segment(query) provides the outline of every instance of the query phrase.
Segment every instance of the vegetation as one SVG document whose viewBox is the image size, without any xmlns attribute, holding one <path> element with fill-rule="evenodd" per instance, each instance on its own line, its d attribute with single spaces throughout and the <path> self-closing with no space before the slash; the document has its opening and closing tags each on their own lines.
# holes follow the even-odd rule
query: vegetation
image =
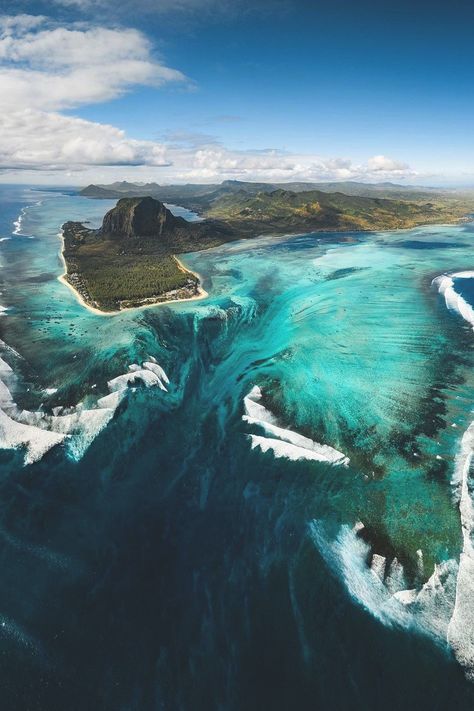
<svg viewBox="0 0 474 711">
<path fill-rule="evenodd" d="M 106 214 L 101 230 L 91 230 L 80 223 L 68 222 L 63 227 L 63 254 L 67 269 L 66 279 L 70 285 L 76 289 L 88 304 L 105 311 L 110 311 L 155 302 L 193 298 L 200 294 L 199 280 L 196 276 L 182 267 L 175 255 L 183 252 L 215 246 L 233 237 L 228 227 L 215 221 L 190 223 L 183 219 L 174 217 L 163 204 L 150 198 L 119 199 L 116 207 Z"/>
<path fill-rule="evenodd" d="M 219 184 L 160 185 L 155 183 L 137 184 L 124 181 L 105 185 L 90 185 L 80 191 L 81 195 L 93 198 L 111 198 L 151 196 L 163 202 L 179 204 L 203 214 L 224 196 L 241 194 L 256 195 L 260 193 L 271 193 L 277 190 L 294 193 L 319 191 L 324 193 L 341 194 L 348 196 L 369 197 L 404 201 L 423 202 L 437 201 L 470 203 L 471 208 L 474 201 L 474 190 L 468 190 L 424 187 L 408 185 L 401 185 L 389 182 L 373 183 L 372 184 L 353 181 L 317 183 L 304 182 L 276 183 L 260 183 L 232 180 L 226 180 Z"/>
<path fill-rule="evenodd" d="M 199 293 L 197 277 L 182 269 L 178 262 L 167 250 L 159 249 L 149 240 L 134 240 L 133 244 L 125 245 L 120 241 L 110 239 L 98 238 L 94 231 L 86 230 L 79 223 L 66 223 L 63 229 L 64 237 L 64 257 L 66 261 L 68 282 L 78 291 L 87 303 L 105 311 L 109 311 L 167 299 L 191 298 Z"/>
<path fill-rule="evenodd" d="M 198 278 L 182 268 L 174 255 L 205 249 L 233 240 L 261 235 L 320 231 L 325 232 L 339 231 L 344 232 L 408 228 L 423 224 L 458 221 L 474 210 L 474 196 L 467 194 L 443 194 L 410 188 L 410 200 L 315 190 L 299 190 L 304 184 L 295 184 L 298 190 L 273 189 L 266 185 L 228 181 L 220 186 L 168 186 L 167 190 L 179 189 L 186 195 L 178 201 L 200 211 L 206 219 L 199 222 L 189 222 L 172 214 L 163 203 L 151 197 L 122 197 L 114 208 L 105 216 L 101 230 L 91 230 L 78 223 L 69 222 L 64 225 L 64 255 L 67 267 L 67 280 L 82 296 L 86 302 L 106 311 L 155 302 L 196 297 L 200 291 Z M 107 198 L 112 190 L 122 194 L 142 189 L 161 190 L 158 185 L 134 186 L 128 183 L 118 183 L 107 187 Z M 386 184 L 379 189 L 398 195 L 405 188 Z M 104 186 L 90 186 L 85 192 L 98 197 Z M 351 184 L 357 192 L 362 184 Z M 352 238 L 347 235 L 340 240 Z"/>
<path fill-rule="evenodd" d="M 450 199 L 435 195 L 429 200 L 410 201 L 371 197 L 351 196 L 340 193 L 327 193 L 315 190 L 298 193 L 280 189 L 272 192 L 261 192 L 255 195 L 250 195 L 243 191 L 236 194 L 222 196 L 211 205 L 205 213 L 207 217 L 218 218 L 240 228 L 251 224 L 258 231 L 318 230 L 382 230 L 407 228 L 422 224 L 457 221 L 473 209 L 474 200 Z"/>
</svg>

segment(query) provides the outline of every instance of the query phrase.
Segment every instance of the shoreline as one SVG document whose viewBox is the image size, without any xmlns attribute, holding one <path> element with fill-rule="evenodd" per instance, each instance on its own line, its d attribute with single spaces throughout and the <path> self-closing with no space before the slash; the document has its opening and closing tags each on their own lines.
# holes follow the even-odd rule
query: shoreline
<svg viewBox="0 0 474 711">
<path fill-rule="evenodd" d="M 201 300 L 209 296 L 202 286 L 202 279 L 199 274 L 187 268 L 176 255 L 172 255 L 182 271 L 192 275 L 198 279 L 198 295 L 181 299 L 173 299 L 142 304 L 112 311 L 103 311 L 87 303 L 82 296 L 67 280 L 67 265 L 63 254 L 64 244 L 64 237 L 62 227 L 58 234 L 61 244 L 59 255 L 63 264 L 64 272 L 57 277 L 59 281 L 70 289 L 79 303 L 91 312 L 100 316 L 112 316 L 134 310 L 140 310 L 165 305 L 176 304 Z M 460 218 L 455 218 L 452 222 L 436 223 L 423 223 L 410 227 L 400 227 L 392 229 L 364 230 L 333 230 L 323 229 L 312 231 L 313 234 L 321 233 L 346 235 L 351 234 L 368 234 L 390 232 L 406 232 L 416 229 L 434 227 L 447 227 L 472 222 L 468 216 Z M 229 242 L 226 244 L 235 244 L 254 239 L 265 238 L 276 239 L 280 238 L 285 239 L 312 233 L 297 232 L 295 233 L 263 233 L 252 238 L 244 237 Z M 216 247 L 208 247 L 210 251 Z M 200 251 L 209 251 L 205 249 Z"/>
<path fill-rule="evenodd" d="M 67 265 L 63 254 L 64 244 L 64 237 L 62 228 L 58 234 L 60 241 L 60 248 L 59 255 L 63 265 L 64 272 L 56 278 L 59 282 L 69 288 L 74 295 L 77 301 L 85 308 L 96 315 L 103 316 L 115 316 L 129 311 L 138 310 L 160 306 L 201 300 L 205 298 L 209 295 L 201 285 L 201 279 L 200 275 L 186 268 L 179 258 L 173 255 L 180 269 L 184 272 L 192 275 L 198 279 L 198 294 L 194 296 L 180 299 L 172 299 L 142 304 L 112 311 L 103 311 L 89 304 L 77 290 L 71 285 L 67 279 Z"/>
</svg>

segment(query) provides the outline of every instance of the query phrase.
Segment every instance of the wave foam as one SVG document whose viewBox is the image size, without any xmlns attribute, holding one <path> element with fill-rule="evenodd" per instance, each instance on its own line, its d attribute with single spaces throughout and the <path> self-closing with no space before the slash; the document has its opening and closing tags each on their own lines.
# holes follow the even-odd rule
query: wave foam
<svg viewBox="0 0 474 711">
<path fill-rule="evenodd" d="M 25 449 L 24 465 L 39 461 L 51 448 L 63 443 L 67 448 L 68 454 L 77 461 L 82 457 L 97 436 L 113 418 L 118 407 L 127 393 L 128 385 L 141 382 L 147 387 L 157 386 L 166 391 L 163 382 L 170 383 L 166 373 L 157 363 L 145 362 L 142 367 L 132 364 L 130 371 L 115 378 L 108 382 L 109 393 L 97 399 L 93 407 L 87 408 L 81 403 L 67 410 L 60 407 L 54 408 L 51 415 L 41 410 L 31 411 L 20 409 L 15 402 L 10 390 L 15 380 L 14 372 L 7 362 L 0 358 L 0 449 Z"/>
<path fill-rule="evenodd" d="M 150 362 L 145 362 L 142 367 L 136 364 L 129 365 L 129 372 L 118 376 L 108 382 L 108 387 L 112 392 L 126 389 L 129 385 L 133 385 L 141 382 L 147 387 L 157 386 L 162 390 L 167 391 L 165 384 L 169 384 L 169 380 L 164 370 L 157 364 Z"/>
<path fill-rule="evenodd" d="M 474 453 L 474 421 L 463 435 L 460 450 L 457 456 L 452 481 L 458 496 L 463 539 L 463 547 L 459 562 L 451 559 L 435 565 L 434 572 L 421 588 L 407 589 L 404 570 L 400 562 L 395 558 L 387 569 L 386 559 L 373 553 L 371 567 L 366 563 L 370 556 L 370 547 L 357 535 L 358 530 L 343 526 L 336 540 L 332 542 L 325 537 L 319 522 L 312 522 L 311 527 L 312 538 L 335 573 L 341 577 L 352 598 L 383 623 L 392 626 L 414 627 L 429 635 L 439 643 L 449 645 L 468 678 L 474 682 L 474 546 L 472 540 L 474 532 L 474 508 L 470 488 L 470 470 Z M 474 326 L 474 313 L 459 304 L 464 301 L 454 290 L 452 277 L 443 276 L 438 278 L 438 289 L 445 296 L 447 307 L 455 310 Z M 417 550 L 419 578 L 423 571 L 423 553 Z M 474 272 L 462 272 L 452 276 L 464 279 L 474 277 Z"/>
<path fill-rule="evenodd" d="M 464 271 L 446 275 L 441 275 L 432 280 L 432 285 L 438 288 L 439 293 L 443 295 L 448 309 L 456 312 L 474 328 L 474 310 L 470 304 L 460 295 L 454 290 L 454 279 L 474 278 L 474 271 Z"/>
<path fill-rule="evenodd" d="M 414 628 L 432 638 L 442 646 L 446 645 L 447 632 L 454 604 L 457 563 L 452 559 L 437 565 L 431 577 L 420 589 L 400 589 L 393 593 L 393 588 L 380 573 L 385 564 L 385 560 L 382 556 L 372 555 L 376 559 L 375 568 L 368 565 L 371 551 L 369 545 L 359 536 L 357 527 L 342 526 L 336 539 L 332 541 L 326 536 L 320 521 L 311 521 L 310 526 L 310 535 L 332 572 L 342 580 L 352 599 L 378 620 L 388 627 Z M 398 561 L 395 567 L 397 584 L 404 579 L 403 567 Z"/>
<path fill-rule="evenodd" d="M 249 435 L 252 449 L 260 448 L 262 452 L 272 451 L 275 457 L 282 457 L 295 461 L 303 459 L 328 463 L 334 465 L 348 465 L 350 460 L 344 454 L 329 446 L 318 443 L 294 431 L 279 426 L 273 413 L 263 406 L 259 401 L 263 397 L 259 386 L 254 386 L 250 392 L 244 399 L 244 405 L 245 415 L 241 418 L 248 424 L 259 427 L 264 430 L 265 434 L 270 436 Z"/>
<path fill-rule="evenodd" d="M 460 557 L 455 588 L 455 600 L 454 607 L 447 631 L 447 638 L 456 658 L 464 669 L 467 677 L 474 682 L 474 548 L 472 540 L 474 529 L 474 507 L 470 490 L 470 472 L 474 451 L 474 422 L 472 422 L 463 435 L 455 464 L 452 481 L 458 499 L 463 541 L 463 547 Z M 474 328 L 474 310 L 470 304 L 454 290 L 454 279 L 474 279 L 474 271 L 464 271 L 446 275 L 442 275 L 433 280 L 433 284 L 444 297 L 447 308 L 456 312 Z"/>
<path fill-rule="evenodd" d="M 461 553 L 456 588 L 456 597 L 454 609 L 448 631 L 448 639 L 456 657 L 465 670 L 468 677 L 474 681 L 474 547 L 471 539 L 474 527 L 474 508 L 469 489 L 469 479 L 470 469 L 474 452 L 474 421 L 465 432 L 461 441 L 461 447 L 457 457 L 452 482 L 459 492 L 459 506 L 463 539 L 463 549 Z"/>
<path fill-rule="evenodd" d="M 262 452 L 272 451 L 276 458 L 285 458 L 292 461 L 305 460 L 324 462 L 339 465 L 343 462 L 329 458 L 326 454 L 313 450 L 297 446 L 286 441 L 282 441 L 278 439 L 254 435 L 249 435 L 252 449 L 260 448 Z M 339 456 L 344 457 L 344 455 Z"/>
<path fill-rule="evenodd" d="M 29 208 L 33 207 L 33 205 L 27 205 L 21 209 L 20 213 L 17 218 L 13 223 L 14 228 L 12 232 L 13 235 L 25 237 L 32 238 L 32 235 L 30 235 L 23 233 L 22 228 L 23 221 Z M 41 200 L 33 204 L 36 206 L 43 204 Z"/>
<path fill-rule="evenodd" d="M 341 529 L 335 541 L 330 541 L 326 536 L 321 525 L 318 521 L 312 521 L 310 525 L 310 535 L 332 571 L 342 579 L 351 597 L 375 617 L 388 626 L 396 625 L 406 627 L 410 625 L 410 616 L 404 605 L 392 595 L 378 575 L 367 564 L 367 559 L 370 553 L 370 548 L 354 530 L 345 525 Z"/>
<path fill-rule="evenodd" d="M 0 448 L 5 449 L 16 449 L 22 447 L 26 449 L 25 459 L 24 460 L 25 464 L 30 464 L 41 459 L 51 448 L 63 442 L 64 435 L 43 430 L 35 426 L 21 423 L 16 421 L 0 410 Z"/>
<path fill-rule="evenodd" d="M 29 206 L 25 206 L 21 211 L 17 219 L 14 221 L 13 226 L 14 228 L 12 234 L 17 236 L 30 237 L 30 235 L 27 235 L 22 232 L 22 224 L 27 210 Z"/>
</svg>

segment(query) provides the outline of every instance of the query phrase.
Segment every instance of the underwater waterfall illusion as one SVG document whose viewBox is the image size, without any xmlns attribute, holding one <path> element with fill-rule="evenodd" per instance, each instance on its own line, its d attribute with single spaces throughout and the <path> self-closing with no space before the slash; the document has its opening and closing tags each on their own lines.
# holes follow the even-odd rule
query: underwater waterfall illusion
<svg viewBox="0 0 474 711">
<path fill-rule="evenodd" d="M 109 203 L 66 193 L 4 187 L 1 192 L 0 543 L 3 561 L 0 588 L 0 671 L 6 702 L 17 697 L 51 708 L 240 708 L 349 708 L 354 697 L 362 708 L 377 709 L 382 674 L 388 708 L 402 708 L 406 697 L 418 708 L 441 708 L 454 698 L 457 708 L 472 708 L 474 672 L 474 573 L 472 476 L 474 383 L 474 225 L 434 226 L 390 233 L 314 234 L 243 241 L 182 257 L 187 266 L 201 275 L 209 297 L 199 302 L 135 310 L 107 317 L 91 313 L 60 283 L 59 228 L 69 218 L 98 224 Z"/>
</svg>

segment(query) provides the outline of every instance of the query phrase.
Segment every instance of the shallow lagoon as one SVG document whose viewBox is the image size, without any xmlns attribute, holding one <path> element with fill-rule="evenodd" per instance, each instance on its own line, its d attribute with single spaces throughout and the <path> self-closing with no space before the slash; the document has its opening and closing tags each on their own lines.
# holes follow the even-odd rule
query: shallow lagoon
<svg viewBox="0 0 474 711">
<path fill-rule="evenodd" d="M 4 359 L 16 372 L 15 399 L 33 412 L 73 406 L 107 394 L 107 381 L 152 356 L 171 379 L 168 389 L 136 387 L 121 401 L 114 417 L 77 459 L 66 446 L 55 447 L 36 463 L 24 467 L 21 450 L 1 452 L 0 543 L 3 560 L 0 606 L 6 708 L 140 708 L 381 708 L 445 708 L 448 698 L 460 708 L 472 707 L 472 691 L 446 642 L 457 571 L 448 571 L 436 595 L 430 589 L 411 607 L 393 597 L 398 592 L 424 589 L 438 567 L 458 561 L 463 544 L 458 501 L 451 482 L 462 435 L 472 420 L 472 328 L 451 310 L 430 282 L 439 274 L 472 268 L 472 225 L 430 227 L 395 233 L 303 236 L 246 241 L 183 257 L 186 265 L 203 276 L 207 300 L 133 311 L 111 317 L 100 317 L 84 309 L 60 282 L 59 227 L 67 219 L 88 219 L 95 225 L 112 203 L 67 195 L 5 190 L 1 236 L 10 236 L 20 208 L 28 203 L 19 234 L 1 244 Z M 255 384 L 262 388 L 264 408 L 286 429 L 337 449 L 351 459 L 348 467 L 288 458 L 251 448 L 250 434 L 265 436 L 265 427 L 243 423 L 244 398 Z M 375 576 L 385 564 L 384 583 Z"/>
</svg>

